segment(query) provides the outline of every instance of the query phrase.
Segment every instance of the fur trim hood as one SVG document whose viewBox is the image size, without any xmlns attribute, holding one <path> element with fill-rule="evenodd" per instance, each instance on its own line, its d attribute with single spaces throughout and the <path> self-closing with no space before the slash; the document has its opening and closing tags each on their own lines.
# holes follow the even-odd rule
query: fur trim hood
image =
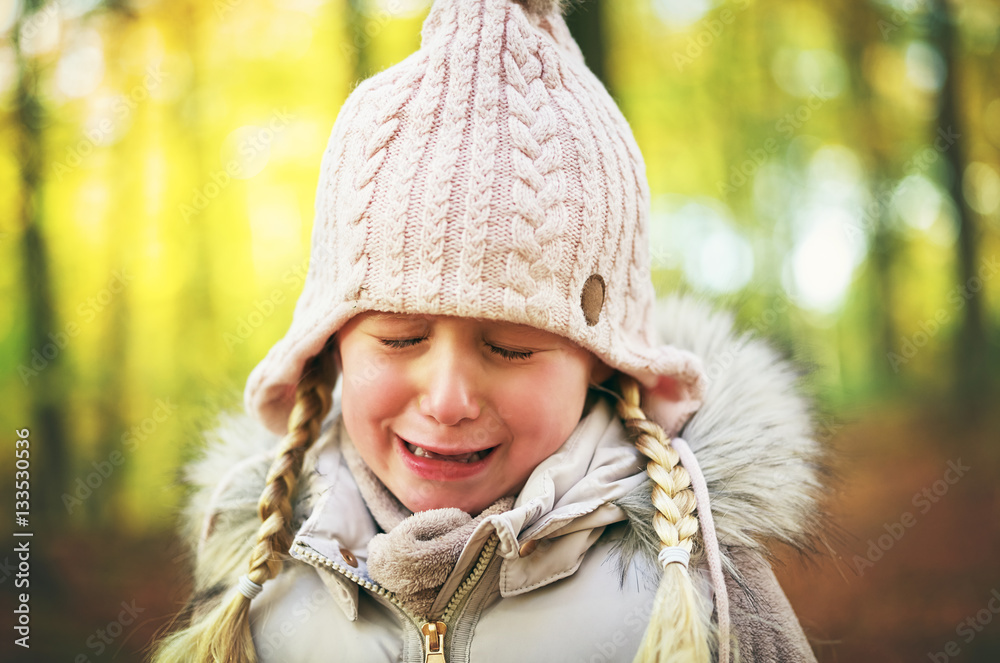
<svg viewBox="0 0 1000 663">
<path fill-rule="evenodd" d="M 772 545 L 779 542 L 801 552 L 814 552 L 825 521 L 822 506 L 827 470 L 824 450 L 816 439 L 810 403 L 803 394 L 798 370 L 763 340 L 735 331 L 733 317 L 695 298 L 674 296 L 660 302 L 658 324 L 665 341 L 702 357 L 709 378 L 704 403 L 680 433 L 695 454 L 707 484 L 713 518 L 726 569 L 738 581 L 741 575 L 726 550 L 738 548 L 763 558 L 772 557 Z M 622 545 L 625 562 L 635 553 L 654 555 L 659 541 L 652 527 L 651 481 L 616 503 L 629 514 L 631 529 Z"/>
<path fill-rule="evenodd" d="M 810 408 L 800 389 L 796 370 L 764 341 L 735 331 L 733 317 L 691 297 L 672 297 L 660 302 L 658 324 L 663 341 L 701 357 L 709 379 L 703 405 L 681 432 L 696 455 L 708 485 L 716 530 L 724 553 L 731 548 L 766 558 L 773 542 L 781 542 L 801 551 L 812 551 L 823 520 L 820 506 L 825 472 L 821 447 L 813 435 Z M 232 585 L 244 569 L 258 523 L 256 508 L 277 436 L 245 415 L 227 415 L 209 435 L 204 455 L 188 467 L 186 477 L 194 492 L 184 515 L 186 536 L 201 560 L 195 570 L 195 593 L 205 598 Z M 635 554 L 656 555 L 657 539 L 651 528 L 652 511 L 649 482 L 616 503 L 628 514 L 631 526 L 619 548 L 625 562 Z M 309 474 L 304 472 L 295 506 L 296 530 L 312 510 Z M 724 564 L 737 581 L 741 577 L 729 554 L 724 554 Z"/>
</svg>

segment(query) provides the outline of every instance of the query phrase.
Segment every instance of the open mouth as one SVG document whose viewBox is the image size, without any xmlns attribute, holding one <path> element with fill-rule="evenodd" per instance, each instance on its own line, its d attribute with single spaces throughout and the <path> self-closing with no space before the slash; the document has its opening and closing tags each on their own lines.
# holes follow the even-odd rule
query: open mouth
<svg viewBox="0 0 1000 663">
<path fill-rule="evenodd" d="M 433 452 L 403 440 L 407 450 L 415 456 L 431 459 L 467 464 L 476 462 L 485 458 L 494 451 L 496 447 L 454 455 L 447 455 Z"/>
</svg>

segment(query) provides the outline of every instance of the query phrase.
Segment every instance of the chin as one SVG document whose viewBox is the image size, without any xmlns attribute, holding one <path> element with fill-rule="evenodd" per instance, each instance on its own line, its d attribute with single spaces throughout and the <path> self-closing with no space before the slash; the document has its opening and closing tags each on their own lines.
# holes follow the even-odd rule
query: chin
<svg viewBox="0 0 1000 663">
<path fill-rule="evenodd" d="M 414 512 L 428 511 L 430 510 L 448 508 L 456 508 L 470 514 L 474 517 L 490 506 L 495 500 L 485 503 L 475 500 L 471 500 L 467 497 L 451 498 L 444 496 L 438 497 L 422 498 L 410 499 L 403 502 L 404 506 Z"/>
</svg>

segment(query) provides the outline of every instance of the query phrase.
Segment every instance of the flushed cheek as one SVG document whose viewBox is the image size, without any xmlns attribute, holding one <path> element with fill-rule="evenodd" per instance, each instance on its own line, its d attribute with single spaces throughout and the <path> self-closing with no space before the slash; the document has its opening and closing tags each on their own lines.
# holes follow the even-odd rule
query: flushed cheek
<svg viewBox="0 0 1000 663">
<path fill-rule="evenodd" d="M 518 417 L 508 420 L 514 442 L 509 453 L 509 461 L 512 466 L 531 469 L 558 449 L 570 435 L 578 423 L 583 401 L 577 404 L 577 399 L 564 396 L 557 405 L 543 397 L 523 402 L 516 411 L 521 413 Z"/>
<path fill-rule="evenodd" d="M 373 358 L 366 360 L 360 358 L 355 362 L 345 362 L 343 372 L 343 399 L 345 411 L 348 405 L 359 406 L 371 416 L 390 415 L 404 407 L 410 391 L 404 375 L 390 364 Z"/>
<path fill-rule="evenodd" d="M 388 454 L 392 452 L 393 440 L 389 430 L 393 420 L 405 410 L 410 395 L 404 380 L 391 378 L 389 370 L 385 372 L 386 379 L 352 379 L 351 366 L 345 364 L 342 403 L 344 420 L 355 444 L 361 452 L 377 449 L 379 454 Z"/>
<path fill-rule="evenodd" d="M 534 468 L 558 449 L 568 437 L 572 430 L 559 425 L 537 425 L 535 426 L 522 426 L 514 431 L 514 440 L 507 454 L 507 470 L 522 475 L 521 479 L 525 479 Z"/>
<path fill-rule="evenodd" d="M 517 413 L 517 417 L 509 417 L 508 421 L 537 429 L 563 431 L 568 425 L 570 432 L 578 421 L 586 395 L 587 380 L 585 375 L 576 376 L 577 370 L 568 375 L 552 375 L 553 371 L 548 374 L 544 372 L 533 380 L 513 384 L 506 390 L 500 405 L 501 413 Z"/>
</svg>

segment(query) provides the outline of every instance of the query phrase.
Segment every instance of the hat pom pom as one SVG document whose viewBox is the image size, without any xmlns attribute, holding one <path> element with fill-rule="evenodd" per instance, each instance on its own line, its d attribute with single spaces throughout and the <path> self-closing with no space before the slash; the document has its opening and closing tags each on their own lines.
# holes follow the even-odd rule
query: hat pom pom
<svg viewBox="0 0 1000 663">
<path fill-rule="evenodd" d="M 514 0 L 523 7 L 527 13 L 542 17 L 550 15 L 554 13 L 562 13 L 564 6 L 563 0 Z"/>
</svg>

